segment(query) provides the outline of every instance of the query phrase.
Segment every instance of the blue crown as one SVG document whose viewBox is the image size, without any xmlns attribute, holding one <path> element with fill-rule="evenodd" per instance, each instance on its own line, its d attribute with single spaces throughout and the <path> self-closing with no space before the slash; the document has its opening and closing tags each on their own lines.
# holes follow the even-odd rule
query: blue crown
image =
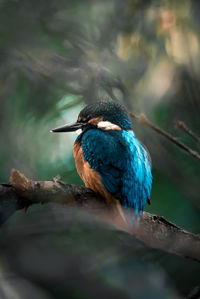
<svg viewBox="0 0 200 299">
<path fill-rule="evenodd" d="M 91 104 L 87 106 L 80 112 L 79 117 L 80 118 L 82 122 L 87 122 L 91 119 L 101 117 L 105 121 L 109 121 L 119 126 L 123 129 L 127 130 L 129 129 L 133 129 L 132 123 L 129 115 L 128 112 L 125 107 L 118 103 L 111 101 L 99 101 L 99 102 Z"/>
</svg>

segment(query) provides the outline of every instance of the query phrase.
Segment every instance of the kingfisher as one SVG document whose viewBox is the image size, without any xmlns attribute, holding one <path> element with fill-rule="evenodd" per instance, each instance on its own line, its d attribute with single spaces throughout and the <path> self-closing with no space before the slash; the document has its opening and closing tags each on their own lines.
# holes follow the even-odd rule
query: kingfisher
<svg viewBox="0 0 200 299">
<path fill-rule="evenodd" d="M 133 125 L 127 109 L 121 104 L 110 100 L 103 100 L 88 105 L 80 112 L 77 121 L 74 123 L 65 125 L 51 130 L 51 132 L 68 132 L 77 131 L 78 135 L 75 141 L 73 152 L 76 168 L 79 175 L 85 184 L 86 187 L 91 189 L 105 198 L 108 203 L 116 203 L 125 208 L 133 209 L 137 216 L 143 213 L 146 203 L 150 203 L 150 196 L 152 183 L 151 164 L 151 159 L 147 150 L 136 137 L 133 131 Z"/>
</svg>

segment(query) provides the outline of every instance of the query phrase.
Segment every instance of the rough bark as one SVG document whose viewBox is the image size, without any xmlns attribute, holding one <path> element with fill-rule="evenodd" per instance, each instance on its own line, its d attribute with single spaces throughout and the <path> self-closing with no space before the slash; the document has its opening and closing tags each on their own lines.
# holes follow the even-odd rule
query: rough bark
<svg viewBox="0 0 200 299">
<path fill-rule="evenodd" d="M 101 220 L 108 222 L 117 228 L 135 236 L 149 246 L 178 254 L 195 260 L 200 261 L 200 235 L 196 235 L 180 228 L 162 217 L 145 212 L 143 216 L 138 220 L 128 214 L 126 210 L 119 210 L 119 206 L 106 204 L 104 199 L 85 187 L 69 184 L 54 180 L 52 181 L 33 181 L 28 179 L 17 170 L 13 170 L 10 179 L 10 184 L 0 184 L 0 221 L 2 225 L 17 209 L 26 209 L 33 204 L 52 202 L 67 205 L 76 206 L 86 211 Z M 124 213 L 125 217 L 122 214 Z"/>
</svg>

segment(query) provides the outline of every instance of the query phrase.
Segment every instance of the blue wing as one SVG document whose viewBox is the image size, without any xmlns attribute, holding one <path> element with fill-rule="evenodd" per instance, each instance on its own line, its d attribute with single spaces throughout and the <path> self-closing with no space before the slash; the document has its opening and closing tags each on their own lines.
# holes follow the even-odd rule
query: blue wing
<svg viewBox="0 0 200 299">
<path fill-rule="evenodd" d="M 97 129 L 92 129 L 84 133 L 81 140 L 84 158 L 89 163 L 90 167 L 96 170 L 101 176 L 104 187 L 114 196 L 119 199 L 122 205 L 126 207 L 134 207 L 136 214 L 141 210 L 143 211 L 147 200 L 150 196 L 152 176 L 151 175 L 151 165 L 148 159 L 148 155 L 146 151 L 139 142 L 132 131 L 115 131 L 113 130 L 105 131 Z"/>
<path fill-rule="evenodd" d="M 136 213 L 144 210 L 147 201 L 150 197 L 152 183 L 151 164 L 151 160 L 149 154 L 135 136 L 133 131 L 125 131 L 121 131 L 127 145 L 128 151 L 127 167 L 123 177 L 123 183 L 122 194 L 127 194 L 123 199 L 123 205 L 127 207 L 134 207 Z"/>
</svg>

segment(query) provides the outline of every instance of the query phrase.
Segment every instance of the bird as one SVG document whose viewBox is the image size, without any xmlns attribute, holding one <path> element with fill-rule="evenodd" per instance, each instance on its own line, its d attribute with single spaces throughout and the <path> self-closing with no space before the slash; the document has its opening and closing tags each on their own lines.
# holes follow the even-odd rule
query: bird
<svg viewBox="0 0 200 299">
<path fill-rule="evenodd" d="M 133 125 L 129 114 L 125 106 L 115 101 L 109 100 L 101 100 L 88 105 L 81 110 L 75 123 L 67 124 L 51 130 L 55 133 L 76 131 L 78 135 L 75 141 L 73 152 L 76 168 L 79 175 L 83 181 L 86 187 L 91 189 L 103 197 L 108 204 L 115 203 L 120 206 L 134 211 L 134 215 L 142 215 L 145 209 L 146 203 L 150 203 L 150 196 L 152 185 L 152 172 L 151 174 L 152 165 L 150 155 L 148 151 L 136 137 L 133 129 Z"/>
</svg>

